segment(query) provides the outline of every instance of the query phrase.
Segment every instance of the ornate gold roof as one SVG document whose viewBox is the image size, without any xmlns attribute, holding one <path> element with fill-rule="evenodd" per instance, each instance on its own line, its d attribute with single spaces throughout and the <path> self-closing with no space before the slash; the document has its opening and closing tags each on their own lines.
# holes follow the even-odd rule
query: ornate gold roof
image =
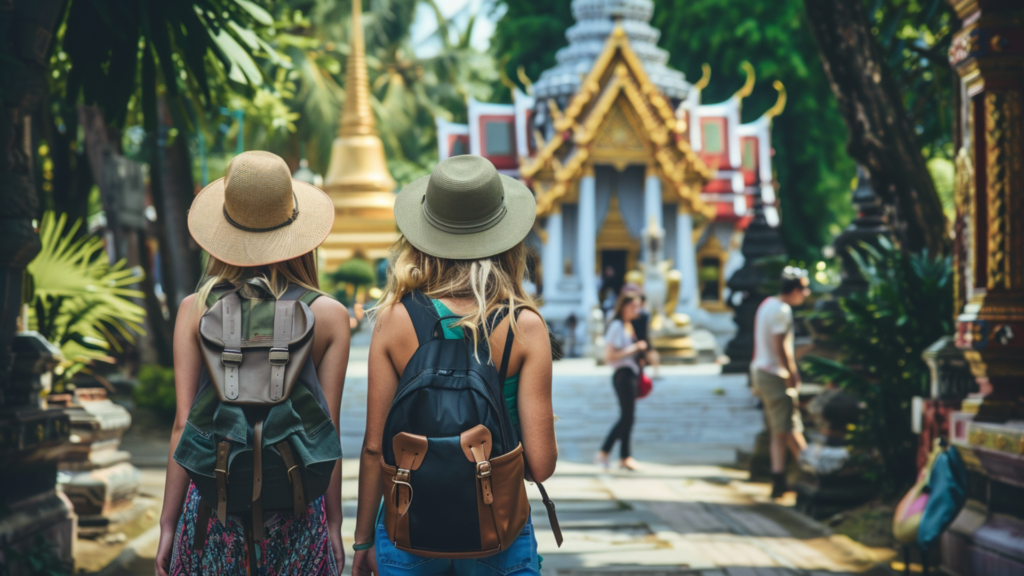
<svg viewBox="0 0 1024 576">
<path fill-rule="evenodd" d="M 535 157 L 524 161 L 520 170 L 522 176 L 532 182 L 538 198 L 537 216 L 548 216 L 570 194 L 586 168 L 594 163 L 646 163 L 653 166 L 667 188 L 694 214 L 712 217 L 714 209 L 700 201 L 700 190 L 712 176 L 712 172 L 680 136 L 683 125 L 678 122 L 670 105 L 648 77 L 640 61 L 630 47 L 628 39 L 621 26 L 616 26 L 594 66 L 565 110 L 559 111 L 553 100 L 549 100 L 556 134 L 547 142 L 538 141 L 539 151 Z M 614 145 L 628 124 L 635 136 L 622 146 Z M 610 124 L 622 127 L 609 133 Z M 618 158 L 609 157 L 612 150 L 619 152 Z"/>
</svg>

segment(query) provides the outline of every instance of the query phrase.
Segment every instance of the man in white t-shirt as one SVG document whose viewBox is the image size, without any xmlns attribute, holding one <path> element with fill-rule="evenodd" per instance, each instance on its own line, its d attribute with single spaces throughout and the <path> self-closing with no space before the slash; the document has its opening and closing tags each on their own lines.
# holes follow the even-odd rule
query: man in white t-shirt
<svg viewBox="0 0 1024 576">
<path fill-rule="evenodd" d="M 792 307 L 802 305 L 809 293 L 809 282 L 806 271 L 787 266 L 782 275 L 780 295 L 767 297 L 759 307 L 755 317 L 754 332 L 754 354 L 751 366 L 751 378 L 755 392 L 761 397 L 771 433 L 770 454 L 773 482 L 772 498 L 781 497 L 787 490 L 785 468 L 787 446 L 797 459 L 806 447 L 798 401 L 798 388 L 800 380 L 794 357 L 794 331 Z"/>
</svg>

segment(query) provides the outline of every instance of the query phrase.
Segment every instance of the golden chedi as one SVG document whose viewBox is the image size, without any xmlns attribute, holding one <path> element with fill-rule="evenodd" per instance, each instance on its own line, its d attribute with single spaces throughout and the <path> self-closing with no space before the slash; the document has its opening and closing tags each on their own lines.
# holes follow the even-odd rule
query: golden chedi
<svg viewBox="0 0 1024 576">
<path fill-rule="evenodd" d="M 339 135 L 334 141 L 324 188 L 333 201 L 336 216 L 333 230 L 321 248 L 326 270 L 331 271 L 344 261 L 356 255 L 371 260 L 386 257 L 389 249 L 399 237 L 393 214 L 396 184 L 387 169 L 382 141 L 378 135 L 370 101 L 369 81 L 366 64 L 365 45 L 361 20 L 361 0 L 354 0 L 353 5 L 351 49 L 348 57 L 345 88 L 346 96 L 340 123 Z"/>
</svg>

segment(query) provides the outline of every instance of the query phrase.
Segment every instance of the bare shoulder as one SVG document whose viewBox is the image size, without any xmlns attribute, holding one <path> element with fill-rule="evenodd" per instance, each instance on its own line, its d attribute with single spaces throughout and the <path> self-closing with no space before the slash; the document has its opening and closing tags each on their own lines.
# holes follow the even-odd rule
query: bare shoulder
<svg viewBox="0 0 1024 576">
<path fill-rule="evenodd" d="M 190 328 L 198 324 L 199 316 L 195 308 L 198 295 L 194 293 L 185 297 L 179 304 L 175 325 L 175 329 L 182 328 L 180 329 Z"/>
<path fill-rule="evenodd" d="M 523 310 L 517 318 L 517 325 L 523 332 L 525 336 L 547 336 L 548 330 L 546 323 L 540 315 L 532 310 Z"/>
<path fill-rule="evenodd" d="M 376 313 L 375 326 L 375 334 L 384 332 L 395 331 L 407 326 L 411 326 L 412 322 L 408 312 L 403 304 L 396 303 L 383 309 Z"/>
<path fill-rule="evenodd" d="M 317 325 L 322 326 L 332 326 L 337 330 L 343 327 L 346 333 L 350 331 L 349 318 L 349 313 L 347 308 L 338 301 L 333 298 L 327 297 L 319 297 L 310 306 L 317 320 Z"/>
</svg>

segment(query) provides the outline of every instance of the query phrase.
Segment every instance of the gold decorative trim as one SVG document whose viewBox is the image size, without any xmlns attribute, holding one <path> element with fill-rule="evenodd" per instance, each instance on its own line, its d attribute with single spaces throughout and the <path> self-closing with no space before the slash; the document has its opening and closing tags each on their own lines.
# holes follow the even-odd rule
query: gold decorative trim
<svg viewBox="0 0 1024 576">
<path fill-rule="evenodd" d="M 967 442 L 969 446 L 987 449 L 1018 456 L 1024 456 L 1024 429 L 1016 429 L 1005 426 L 974 422 L 969 422 L 967 426 Z"/>
<path fill-rule="evenodd" d="M 1019 161 L 1019 131 L 1017 125 L 1020 116 L 1019 103 L 1020 93 L 1010 90 L 989 91 L 985 95 L 986 117 L 985 129 L 988 229 L 988 278 L 987 285 L 988 289 L 1011 288 L 1010 231 L 1011 220 L 1009 216 L 1010 202 L 1009 196 L 1017 176 L 1014 164 Z"/>
<path fill-rule="evenodd" d="M 954 252 L 953 270 L 954 274 L 954 316 L 959 315 L 966 304 L 966 300 L 973 287 L 973 272 L 969 264 L 971 250 L 972 236 L 974 228 L 972 207 L 974 202 L 976 181 L 972 155 L 966 148 L 962 148 L 957 155 L 954 190 L 954 201 L 956 214 L 953 226 L 959 243 Z"/>
<path fill-rule="evenodd" d="M 770 119 L 779 115 L 784 111 L 787 100 L 787 92 L 782 82 L 778 80 L 774 80 L 773 86 L 778 93 L 777 101 L 771 108 L 764 113 L 764 116 Z"/>
<path fill-rule="evenodd" d="M 749 96 L 752 92 L 755 84 L 756 78 L 755 70 L 749 61 L 744 61 L 740 64 L 746 75 L 745 84 L 732 96 L 741 100 Z"/>
<path fill-rule="evenodd" d="M 700 78 L 692 87 L 697 90 L 702 90 L 708 86 L 710 82 L 711 76 L 711 67 L 707 62 L 702 65 L 702 74 Z"/>
</svg>

